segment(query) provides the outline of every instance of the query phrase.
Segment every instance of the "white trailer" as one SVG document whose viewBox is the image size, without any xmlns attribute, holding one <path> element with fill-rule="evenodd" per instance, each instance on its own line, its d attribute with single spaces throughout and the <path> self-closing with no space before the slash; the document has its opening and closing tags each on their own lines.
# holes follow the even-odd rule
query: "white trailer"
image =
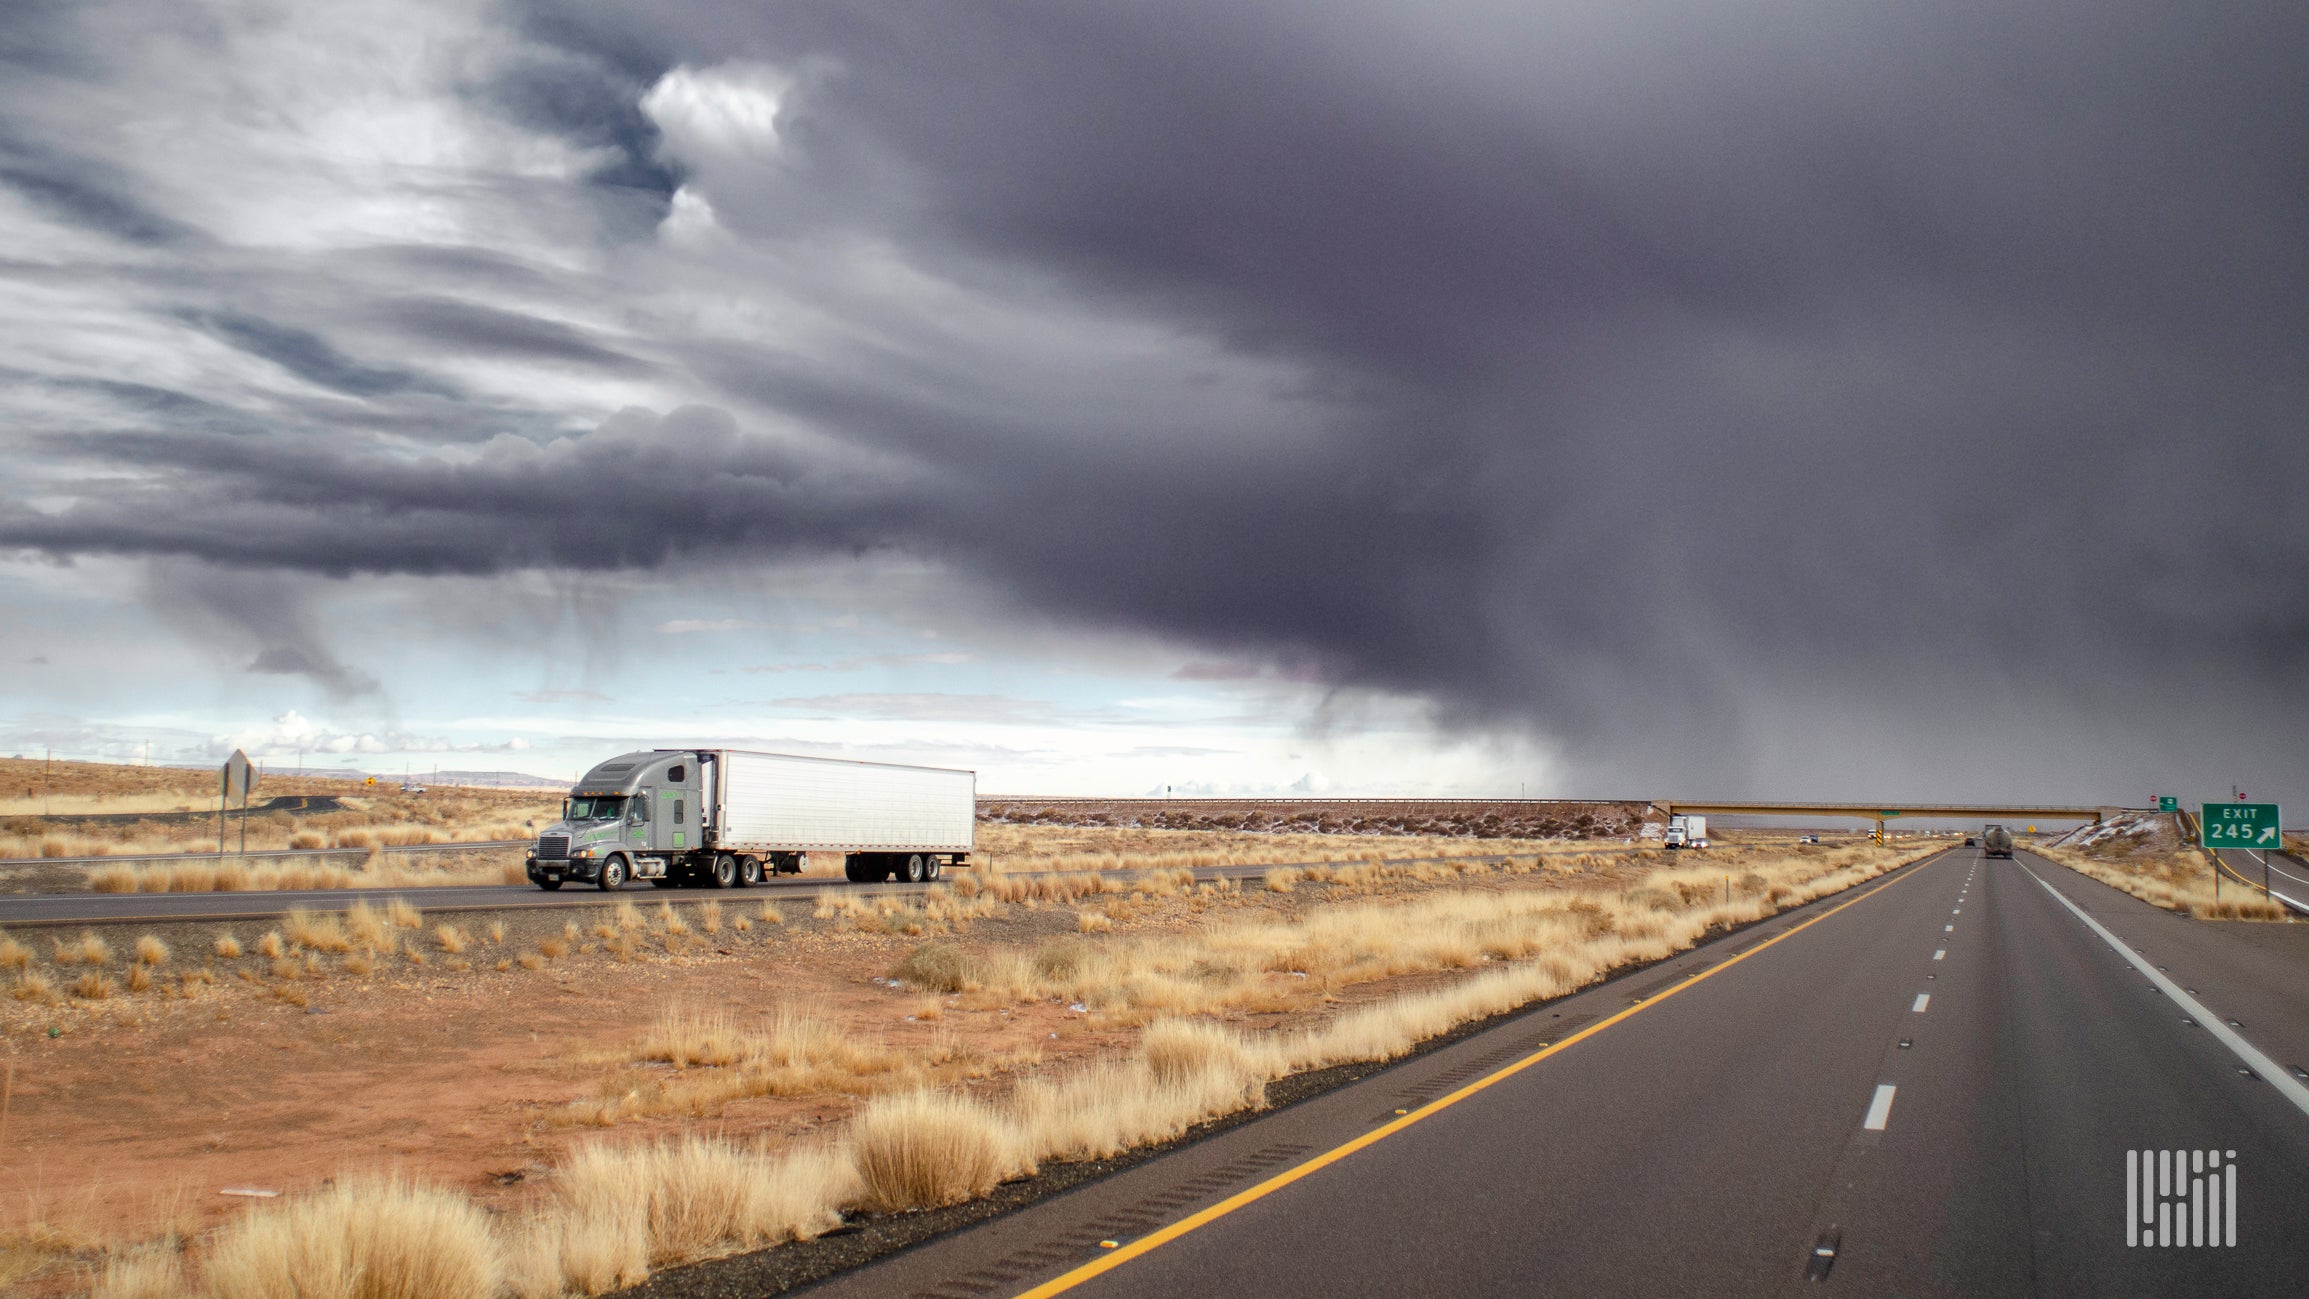
<svg viewBox="0 0 2309 1299">
<path fill-rule="evenodd" d="M 1669 849 L 1694 848 L 1704 848 L 1708 846 L 1706 817 L 1694 815 L 1677 815 L 1671 817 L 1665 836 L 1664 846 Z"/>
<path fill-rule="evenodd" d="M 597 765 L 573 787 L 562 818 L 538 837 L 528 860 L 528 878 L 549 891 L 572 878 L 615 890 L 630 879 L 647 879 L 663 887 L 694 882 L 720 887 L 751 885 L 768 873 L 801 871 L 805 856 L 840 855 L 849 880 L 935 880 L 946 866 L 964 863 L 975 845 L 975 773 L 968 771 L 718 749 L 667 749 L 625 754 Z"/>
</svg>

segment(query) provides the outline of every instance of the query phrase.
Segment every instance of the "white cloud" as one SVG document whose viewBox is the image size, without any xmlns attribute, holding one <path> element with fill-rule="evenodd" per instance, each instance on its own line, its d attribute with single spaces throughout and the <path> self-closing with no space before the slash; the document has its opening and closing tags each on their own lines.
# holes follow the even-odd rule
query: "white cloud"
<svg viewBox="0 0 2309 1299">
<path fill-rule="evenodd" d="M 777 119 L 780 103 L 790 83 L 784 75 L 764 65 L 735 63 L 703 68 L 679 66 L 664 75 L 641 100 L 640 107 L 660 129 L 669 153 L 691 161 L 706 155 L 757 155 L 774 148 L 778 141 Z"/>
</svg>

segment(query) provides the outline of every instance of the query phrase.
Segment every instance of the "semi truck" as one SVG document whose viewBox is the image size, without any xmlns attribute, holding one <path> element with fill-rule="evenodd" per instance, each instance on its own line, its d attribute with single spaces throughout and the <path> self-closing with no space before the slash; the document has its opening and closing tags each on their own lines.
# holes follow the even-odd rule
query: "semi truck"
<svg viewBox="0 0 2309 1299">
<path fill-rule="evenodd" d="M 1665 834 L 1664 845 L 1667 849 L 1704 848 L 1708 846 L 1706 817 L 1694 815 L 1677 815 L 1671 817 Z"/>
<path fill-rule="evenodd" d="M 800 873 L 807 859 L 838 855 L 851 882 L 936 880 L 947 868 L 966 864 L 975 844 L 975 772 L 723 749 L 651 749 L 623 754 L 595 765 L 571 788 L 560 819 L 540 832 L 527 855 L 527 876 L 548 892 L 574 880 L 613 891 L 637 879 L 659 886 L 745 887 L 776 873 Z"/>
<path fill-rule="evenodd" d="M 2014 840 L 2010 831 L 2001 824 L 1987 825 L 1980 839 L 1984 857 L 1999 857 L 2009 859 L 2014 856 Z"/>
</svg>

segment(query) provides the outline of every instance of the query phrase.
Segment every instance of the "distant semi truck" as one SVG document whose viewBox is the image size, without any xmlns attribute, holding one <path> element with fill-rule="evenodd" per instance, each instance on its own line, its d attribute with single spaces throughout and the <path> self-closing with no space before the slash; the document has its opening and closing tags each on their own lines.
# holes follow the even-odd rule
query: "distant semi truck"
<svg viewBox="0 0 2309 1299">
<path fill-rule="evenodd" d="M 2009 859 L 2013 857 L 2014 840 L 2010 831 L 2002 825 L 1988 825 L 1981 837 L 1981 844 L 1985 857 L 1999 857 Z"/>
<path fill-rule="evenodd" d="M 771 873 L 800 873 L 806 856 L 840 855 L 850 881 L 935 880 L 947 866 L 964 864 L 975 845 L 975 773 L 967 771 L 718 749 L 663 749 L 623 754 L 596 765 L 572 788 L 559 820 L 539 834 L 528 855 L 527 876 L 542 889 L 553 890 L 574 879 L 611 891 L 639 878 L 660 887 L 694 885 L 724 888 L 754 885 Z"/>
<path fill-rule="evenodd" d="M 1708 846 L 1706 817 L 1693 815 L 1671 816 L 1665 836 L 1664 845 L 1667 849 L 1704 848 Z"/>
</svg>

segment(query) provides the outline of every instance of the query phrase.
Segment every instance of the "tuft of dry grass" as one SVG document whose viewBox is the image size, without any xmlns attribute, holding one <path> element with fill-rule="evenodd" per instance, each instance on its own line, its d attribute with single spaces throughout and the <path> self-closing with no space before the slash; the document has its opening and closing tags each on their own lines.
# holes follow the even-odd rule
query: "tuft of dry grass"
<svg viewBox="0 0 2309 1299">
<path fill-rule="evenodd" d="M 568 955 L 571 948 L 571 942 L 564 936 L 554 935 L 542 939 L 537 946 L 539 951 L 546 959 L 560 959 Z"/>
<path fill-rule="evenodd" d="M 674 1006 L 665 1011 L 641 1047 L 640 1059 L 666 1062 L 682 1069 L 691 1065 L 726 1066 L 737 1062 L 749 1055 L 747 1044 L 727 1014 L 708 1014 Z"/>
<path fill-rule="evenodd" d="M 169 1244 L 156 1244 L 109 1256 L 91 1284 L 90 1299 L 183 1299 L 193 1293 L 187 1283 L 180 1254 Z"/>
<path fill-rule="evenodd" d="M 421 911 L 404 899 L 397 897 L 391 900 L 387 908 L 387 916 L 394 928 L 413 930 L 421 928 L 423 923 Z"/>
<path fill-rule="evenodd" d="M 985 1195 L 1005 1179 L 1034 1172 L 1033 1165 L 1021 1155 L 1015 1135 L 987 1106 L 964 1097 L 927 1092 L 912 1092 L 873 1101 L 851 1121 L 847 1134 L 864 1201 L 874 1208 L 893 1211 L 938 1207 Z"/>
<path fill-rule="evenodd" d="M 149 990 L 152 984 L 151 967 L 138 962 L 132 966 L 127 977 L 127 989 L 133 993 L 139 993 Z"/>
<path fill-rule="evenodd" d="M 358 900 L 345 912 L 343 924 L 348 938 L 352 944 L 365 954 L 374 955 L 391 951 L 395 945 L 394 923 L 390 916 L 370 906 L 366 900 Z"/>
<path fill-rule="evenodd" d="M 79 938 L 69 943 L 59 939 L 52 941 L 55 963 L 66 966 L 78 964 L 102 965 L 109 962 L 111 955 L 110 947 L 93 931 L 84 931 Z"/>
<path fill-rule="evenodd" d="M 522 951 L 515 959 L 522 968 L 533 971 L 543 969 L 547 963 L 547 959 L 535 951 Z"/>
<path fill-rule="evenodd" d="M 90 871 L 90 886 L 95 893 L 120 894 L 137 892 L 139 887 L 139 872 L 133 867 L 123 864 L 116 864 Z"/>
<path fill-rule="evenodd" d="M 1078 913 L 1077 920 L 1078 931 L 1084 933 L 1100 933 L 1112 931 L 1114 923 L 1113 917 L 1103 910 L 1087 909 Z"/>
<path fill-rule="evenodd" d="M 695 1138 L 655 1145 L 615 1148 L 596 1143 L 579 1148 L 561 1171 L 554 1208 L 532 1224 L 510 1249 L 509 1289 L 524 1299 L 544 1299 L 568 1293 L 597 1293 L 641 1282 L 655 1264 L 812 1237 L 840 1225 L 834 1206 L 856 1199 L 856 1177 L 849 1160 L 838 1152 L 814 1146 L 772 1156 Z"/>
<path fill-rule="evenodd" d="M 504 1268 L 487 1213 L 461 1195 L 399 1180 L 352 1181 L 246 1214 L 219 1233 L 202 1270 L 205 1287 L 211 1294 L 261 1299 L 495 1299 L 502 1285 Z"/>
<path fill-rule="evenodd" d="M 85 1000 L 98 1001 L 109 999 L 116 987 L 107 976 L 97 971 L 90 971 L 80 976 L 72 985 L 70 990 L 73 997 Z"/>
<path fill-rule="evenodd" d="M 669 902 L 660 902 L 659 907 L 659 923 L 666 934 L 674 936 L 684 936 L 692 932 L 689 924 L 677 913 Z"/>
<path fill-rule="evenodd" d="M 505 926 L 501 920 L 493 920 L 488 927 L 488 941 L 490 945 L 502 945 L 505 939 Z"/>
<path fill-rule="evenodd" d="M 20 1001 L 46 1003 L 54 1001 L 56 996 L 53 982 L 43 973 L 36 970 L 26 969 L 20 972 L 11 988 L 11 996 Z"/>
<path fill-rule="evenodd" d="M 135 945 L 135 957 L 139 965 L 156 967 L 168 963 L 171 954 L 167 944 L 154 934 L 146 934 L 139 937 Z"/>
<path fill-rule="evenodd" d="M 785 919 L 781 911 L 774 901 L 764 899 L 761 904 L 757 919 L 763 924 L 774 926 L 782 925 Z"/>
<path fill-rule="evenodd" d="M 0 932 L 0 970 L 8 969 L 23 970 L 29 968 L 32 955 L 30 950 L 10 937 Z"/>
<path fill-rule="evenodd" d="M 444 923 L 436 926 L 434 930 L 435 940 L 444 952 L 453 955 L 462 954 L 468 947 L 469 941 L 463 930 L 459 927 Z"/>
<path fill-rule="evenodd" d="M 709 935 L 718 933 L 722 926 L 722 907 L 719 902 L 710 900 L 701 904 L 698 909 L 699 922 L 698 927 L 704 933 Z"/>
<path fill-rule="evenodd" d="M 220 933 L 214 943 L 214 951 L 218 957 L 226 959 L 237 959 L 243 955 L 242 945 L 235 934 L 230 929 Z"/>
<path fill-rule="evenodd" d="M 353 942 L 343 922 L 336 913 L 316 913 L 306 908 L 290 908 L 283 919 L 289 940 L 293 945 L 312 951 L 342 953 L 353 950 Z"/>
<path fill-rule="evenodd" d="M 991 972 L 983 959 L 955 945 L 946 943 L 929 943 L 915 949 L 906 956 L 892 972 L 892 976 L 926 990 L 954 993 L 974 990 L 985 985 Z"/>
<path fill-rule="evenodd" d="M 278 961 L 285 956 L 285 943 L 279 930 L 269 930 L 258 939 L 257 950 L 260 955 Z"/>
</svg>

